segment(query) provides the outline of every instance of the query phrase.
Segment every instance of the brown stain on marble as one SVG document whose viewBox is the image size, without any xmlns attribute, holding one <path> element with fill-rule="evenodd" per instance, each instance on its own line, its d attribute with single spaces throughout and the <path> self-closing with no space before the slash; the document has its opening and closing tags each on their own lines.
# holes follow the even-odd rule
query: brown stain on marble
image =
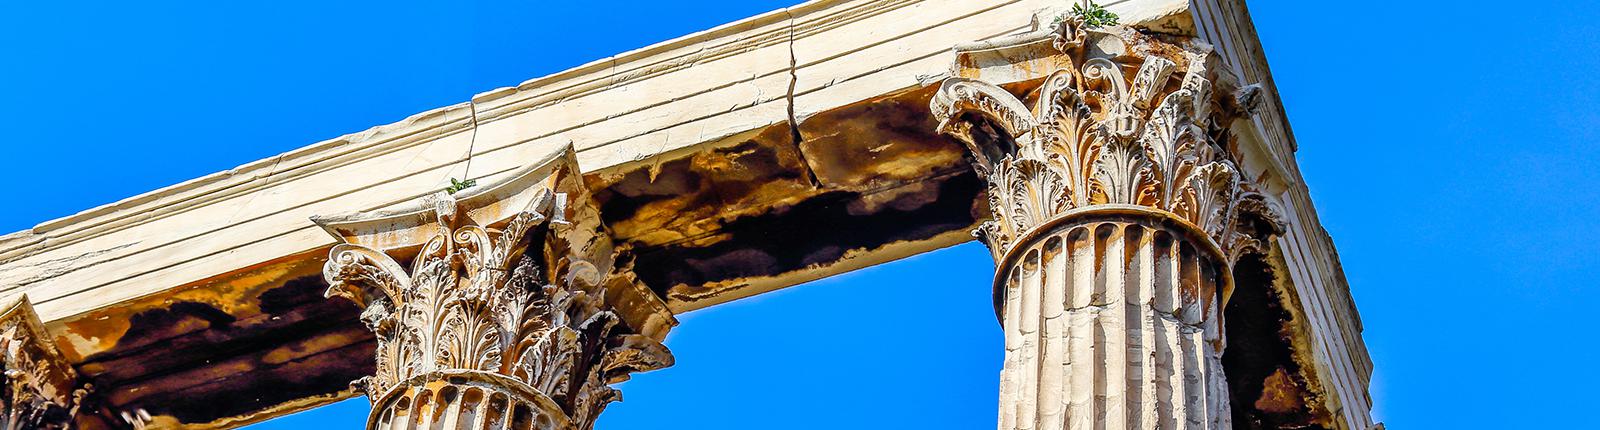
<svg viewBox="0 0 1600 430">
<path fill-rule="evenodd" d="M 244 417 L 307 398 L 336 398 L 347 390 L 349 381 L 372 372 L 372 335 L 356 319 L 360 311 L 348 302 L 322 298 L 326 285 L 320 276 L 327 249 L 320 249 L 276 259 L 232 273 L 135 300 L 125 306 L 97 310 L 49 324 L 54 338 L 85 381 L 95 387 L 78 422 L 85 428 L 124 428 L 119 413 L 139 409 L 177 423 L 203 426 Z"/>
</svg>

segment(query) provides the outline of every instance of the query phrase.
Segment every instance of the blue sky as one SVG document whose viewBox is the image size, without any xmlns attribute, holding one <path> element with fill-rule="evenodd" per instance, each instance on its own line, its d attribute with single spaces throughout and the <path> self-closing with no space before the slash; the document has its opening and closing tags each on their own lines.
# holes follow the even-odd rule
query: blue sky
<svg viewBox="0 0 1600 430">
<path fill-rule="evenodd" d="M 1366 328 L 1365 338 L 1377 367 L 1373 388 L 1378 418 L 1397 428 L 1572 428 L 1586 422 L 1590 388 L 1600 384 L 1600 347 L 1593 329 L 1600 298 L 1596 217 L 1600 215 L 1600 79 L 1600 6 L 1593 2 L 1257 2 L 1251 9 L 1298 139 L 1300 165 L 1327 230 L 1334 236 Z M 0 231 L 6 232 L 465 99 L 470 95 L 787 5 L 780 0 L 716 2 L 491 2 L 453 5 L 418 2 L 3 2 L 0 8 L 0 177 L 11 193 L 0 216 Z M 1001 335 L 988 306 L 991 265 L 981 246 L 971 243 L 684 316 L 669 341 L 678 358 L 676 368 L 640 375 L 623 386 L 627 400 L 608 409 L 599 428 L 985 428 L 993 425 Z M 366 414 L 364 398 L 260 424 L 256 429 L 360 428 Z"/>
</svg>

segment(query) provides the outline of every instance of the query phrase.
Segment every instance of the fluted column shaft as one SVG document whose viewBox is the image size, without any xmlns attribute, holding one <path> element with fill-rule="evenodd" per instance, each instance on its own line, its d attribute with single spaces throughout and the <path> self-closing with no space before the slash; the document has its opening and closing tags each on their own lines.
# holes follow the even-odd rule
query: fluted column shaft
<svg viewBox="0 0 1600 430">
<path fill-rule="evenodd" d="M 991 248 L 996 262 L 995 302 L 1005 333 L 1005 358 L 1001 378 L 999 429 L 1231 429 L 1228 392 L 1220 360 L 1224 345 L 1219 309 L 1231 285 L 1228 256 L 1261 242 L 1239 215 L 1242 201 L 1261 201 L 1240 158 L 1230 125 L 1249 114 L 1251 91 L 1219 71 L 1219 61 L 1207 45 L 1153 37 L 1127 27 L 1105 27 L 1068 14 L 1050 28 L 997 43 L 957 48 L 956 76 L 945 79 L 929 104 L 940 132 L 967 145 L 975 171 L 986 181 L 990 216 L 974 233 Z M 1011 81 L 1038 72 L 1041 64 L 1057 68 L 1036 82 Z"/>
<path fill-rule="evenodd" d="M 485 430 L 551 430 L 571 428 L 571 423 L 561 408 L 547 397 L 518 381 L 483 372 L 442 372 L 415 380 L 375 401 L 368 427 L 372 429 L 424 429 L 431 428 Z"/>
<path fill-rule="evenodd" d="M 1220 364 L 1218 290 L 1226 281 L 1215 247 L 1195 240 L 1190 230 L 1151 211 L 1089 211 L 1046 224 L 1017 244 L 1001 261 L 995 287 L 1001 303 L 1006 350 L 1001 384 L 1000 429 L 1227 429 L 1227 391 Z"/>
</svg>

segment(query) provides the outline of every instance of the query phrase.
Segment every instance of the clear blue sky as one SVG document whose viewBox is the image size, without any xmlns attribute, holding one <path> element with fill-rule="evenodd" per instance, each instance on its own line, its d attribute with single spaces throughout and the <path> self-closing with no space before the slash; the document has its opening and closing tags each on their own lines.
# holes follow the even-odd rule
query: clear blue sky
<svg viewBox="0 0 1600 430">
<path fill-rule="evenodd" d="M 1574 428 L 1589 420 L 1591 389 L 1600 385 L 1600 346 L 1593 327 L 1600 300 L 1596 217 L 1600 215 L 1600 5 L 1589 1 L 1257 2 L 1252 10 L 1299 142 L 1299 161 L 1324 222 L 1339 247 L 1377 369 L 1373 387 L 1379 418 L 1397 428 Z M 6 232 L 365 128 L 610 55 L 784 6 L 783 0 L 715 2 L 516 2 L 451 5 L 429 2 L 2 2 L 0 14 L 0 181 L 10 191 L 0 221 Z M 676 368 L 640 375 L 623 386 L 628 401 L 611 406 L 599 424 L 602 429 L 885 428 L 975 429 L 993 426 L 1000 348 L 988 294 L 991 264 L 979 245 L 969 244 L 687 315 L 668 341 L 678 358 Z M 257 429 L 361 428 L 367 402 L 357 399 L 259 425 Z"/>
</svg>

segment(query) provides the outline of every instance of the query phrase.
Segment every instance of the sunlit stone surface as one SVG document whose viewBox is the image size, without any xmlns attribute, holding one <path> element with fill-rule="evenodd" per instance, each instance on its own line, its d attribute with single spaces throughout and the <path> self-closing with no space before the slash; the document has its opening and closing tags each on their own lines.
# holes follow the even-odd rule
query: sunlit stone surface
<svg viewBox="0 0 1600 430">
<path fill-rule="evenodd" d="M 74 374 L 47 397 L 80 428 L 232 427 L 366 393 L 379 403 L 372 426 L 402 424 L 587 426 L 604 403 L 606 389 L 629 372 L 670 364 L 658 344 L 679 314 L 970 240 L 976 228 L 1000 265 L 995 302 L 1008 343 L 1002 427 L 1079 426 L 1150 428 L 1161 422 L 1197 427 L 1370 429 L 1370 364 L 1332 242 L 1320 227 L 1294 160 L 1295 145 L 1245 6 L 1234 1 L 1130 0 L 1104 2 L 1122 25 L 1091 29 L 1071 26 L 1068 0 L 827 0 L 797 5 L 501 89 L 449 106 L 0 236 L 0 294 L 32 298 L 44 334 L 10 331 L 11 344 L 52 345 Z M 514 369 L 520 342 L 564 331 L 571 330 L 583 346 L 564 391 Z M 496 328 L 460 337 L 480 350 L 400 336 L 403 331 L 473 326 L 392 316 L 424 307 L 428 297 L 467 299 Z M 486 267 L 468 263 L 487 250 L 466 237 L 497 237 L 523 212 L 543 216 L 506 258 Z M 400 282 L 386 294 L 341 268 L 352 245 Z M 535 318 L 507 317 L 507 303 L 578 294 L 574 307 Z M 451 178 L 479 183 L 454 195 L 455 207 L 431 206 Z M 397 344 L 435 355 L 424 361 L 380 358 Z M 1060 128 L 1081 102 L 1088 111 L 1079 129 Z M 511 320 L 543 327 L 526 337 L 502 324 Z M 454 287 L 453 296 L 420 291 L 423 285 Z M 530 205 L 541 194 L 564 213 Z M 988 106 L 956 95 L 992 95 Z M 43 375 L 16 370 L 12 382 Z"/>
</svg>

